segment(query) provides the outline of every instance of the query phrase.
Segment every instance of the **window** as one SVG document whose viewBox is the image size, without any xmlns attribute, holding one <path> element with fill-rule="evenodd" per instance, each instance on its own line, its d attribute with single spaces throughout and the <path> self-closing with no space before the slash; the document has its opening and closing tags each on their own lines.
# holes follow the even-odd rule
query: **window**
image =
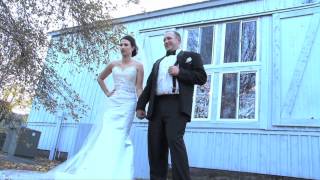
<svg viewBox="0 0 320 180">
<path fill-rule="evenodd" d="M 196 85 L 195 88 L 193 104 L 192 118 L 194 119 L 203 120 L 210 120 L 211 106 L 211 85 L 212 87 L 211 75 L 208 75 L 207 80 L 207 82 L 203 85 L 202 86 Z"/>
<path fill-rule="evenodd" d="M 251 21 L 243 22 L 242 21 L 238 22 L 226 23 L 225 44 L 224 59 L 224 63 L 241 62 L 256 61 L 256 21 Z"/>
<path fill-rule="evenodd" d="M 239 20 L 231 22 L 224 22 L 210 25 L 184 28 L 184 49 L 200 53 L 204 64 L 205 69 L 208 75 L 208 79 L 206 84 L 202 86 L 195 86 L 194 99 L 192 111 L 192 120 L 202 120 L 214 122 L 221 124 L 221 122 L 228 123 L 232 121 L 245 122 L 257 121 L 258 109 L 259 74 L 261 65 L 257 50 L 259 46 L 257 38 L 258 19 L 249 19 L 247 20 Z"/>
<path fill-rule="evenodd" d="M 224 24 L 225 29 L 223 51 L 222 67 L 220 69 L 220 88 L 221 90 L 219 96 L 220 104 L 219 102 L 218 120 L 257 120 L 257 78 L 259 66 L 257 63 L 257 20 L 242 20 L 244 21 L 229 22 Z"/>
<path fill-rule="evenodd" d="M 202 55 L 201 56 L 204 64 L 211 64 L 212 60 L 212 56 L 213 38 L 214 29 L 213 26 L 206 26 L 204 27 L 195 27 L 187 29 L 187 48 L 185 48 L 189 51 L 197 52 Z"/>
<path fill-rule="evenodd" d="M 255 87 L 256 89 L 256 72 L 240 72 L 236 73 L 223 73 L 222 81 L 221 102 L 220 118 L 225 119 L 255 119 L 255 114 L 256 110 L 255 106 L 256 94 Z"/>
</svg>

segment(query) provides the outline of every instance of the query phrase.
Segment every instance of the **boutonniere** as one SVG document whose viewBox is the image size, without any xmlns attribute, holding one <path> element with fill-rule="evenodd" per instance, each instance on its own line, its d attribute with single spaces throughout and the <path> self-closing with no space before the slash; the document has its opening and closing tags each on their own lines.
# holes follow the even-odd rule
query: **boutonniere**
<svg viewBox="0 0 320 180">
<path fill-rule="evenodd" d="M 191 63 L 192 59 L 191 57 L 188 57 L 185 62 L 186 63 Z"/>
</svg>

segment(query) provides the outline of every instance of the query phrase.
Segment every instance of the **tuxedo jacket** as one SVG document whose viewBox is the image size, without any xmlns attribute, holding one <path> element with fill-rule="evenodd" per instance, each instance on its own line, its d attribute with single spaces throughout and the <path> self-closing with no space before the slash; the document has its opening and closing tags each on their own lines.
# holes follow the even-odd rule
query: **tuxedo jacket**
<svg viewBox="0 0 320 180">
<path fill-rule="evenodd" d="M 202 60 L 200 54 L 193 52 L 185 51 L 181 51 L 177 56 L 177 60 L 176 62 L 179 66 L 179 73 L 176 77 L 178 82 L 179 88 L 179 96 L 180 112 L 183 113 L 189 117 L 191 117 L 192 106 L 194 87 L 194 85 L 202 85 L 206 83 L 207 79 L 207 75 L 204 69 Z M 154 102 L 156 94 L 158 73 L 160 63 L 163 58 L 161 58 L 154 63 L 152 70 L 147 80 L 146 85 L 138 100 L 136 110 L 145 110 L 146 105 L 149 101 L 149 104 L 146 117 L 148 120 L 152 120 L 152 115 L 154 111 Z"/>
</svg>

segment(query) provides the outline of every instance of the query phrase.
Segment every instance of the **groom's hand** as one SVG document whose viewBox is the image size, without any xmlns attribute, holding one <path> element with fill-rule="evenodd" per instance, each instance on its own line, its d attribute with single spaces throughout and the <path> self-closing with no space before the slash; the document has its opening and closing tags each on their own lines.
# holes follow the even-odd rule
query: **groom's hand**
<svg viewBox="0 0 320 180">
<path fill-rule="evenodd" d="M 136 113 L 136 117 L 140 119 L 142 119 L 146 117 L 146 114 L 144 110 L 137 110 Z"/>
<path fill-rule="evenodd" d="M 178 76 L 180 69 L 179 71 L 179 66 L 177 65 L 175 66 L 170 66 L 168 70 L 168 73 L 172 76 Z"/>
</svg>

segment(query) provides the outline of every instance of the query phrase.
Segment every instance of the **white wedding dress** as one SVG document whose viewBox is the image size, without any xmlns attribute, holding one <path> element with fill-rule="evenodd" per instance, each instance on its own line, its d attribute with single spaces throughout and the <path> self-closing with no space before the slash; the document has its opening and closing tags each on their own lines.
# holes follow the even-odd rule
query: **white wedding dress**
<svg viewBox="0 0 320 180">
<path fill-rule="evenodd" d="M 20 179 L 30 179 L 34 180 L 39 179 L 55 179 L 53 180 L 78 179 L 128 180 L 133 179 L 133 148 L 129 134 L 135 111 L 137 99 L 135 87 L 137 72 L 136 68 L 134 66 L 130 66 L 123 69 L 116 65 L 112 70 L 112 75 L 114 80 L 115 90 L 114 94 L 109 98 L 110 102 L 105 113 L 102 121 L 94 126 L 90 132 L 89 136 L 80 150 L 77 154 L 48 172 L 44 173 L 29 171 L 7 170 L 0 171 L 0 179 Z"/>
</svg>

